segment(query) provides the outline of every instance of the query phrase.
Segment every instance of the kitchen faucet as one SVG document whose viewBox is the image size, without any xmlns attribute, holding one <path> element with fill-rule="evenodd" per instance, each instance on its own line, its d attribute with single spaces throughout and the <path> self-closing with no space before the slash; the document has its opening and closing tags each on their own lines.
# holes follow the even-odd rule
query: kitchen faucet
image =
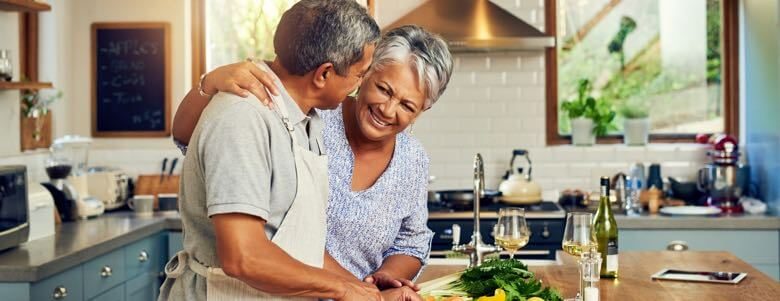
<svg viewBox="0 0 780 301">
<path fill-rule="evenodd" d="M 460 225 L 453 225 L 453 251 L 469 255 L 469 267 L 475 267 L 481 265 L 486 255 L 498 252 L 502 249 L 496 246 L 485 244 L 482 239 L 480 231 L 480 201 L 484 194 L 484 165 L 482 157 L 479 153 L 475 155 L 474 164 L 474 199 L 473 203 L 474 219 L 474 231 L 471 237 L 471 242 L 465 245 L 460 245 Z"/>
</svg>

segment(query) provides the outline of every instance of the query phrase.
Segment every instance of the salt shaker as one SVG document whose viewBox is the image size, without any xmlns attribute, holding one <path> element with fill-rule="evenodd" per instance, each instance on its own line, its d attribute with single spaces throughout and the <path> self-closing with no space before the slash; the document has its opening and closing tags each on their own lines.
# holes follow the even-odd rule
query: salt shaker
<svg viewBox="0 0 780 301">
<path fill-rule="evenodd" d="M 592 252 L 583 253 L 581 258 L 582 264 L 581 266 L 582 270 L 581 274 L 583 278 L 581 283 L 583 292 L 583 301 L 599 301 L 600 293 L 599 289 L 600 269 L 602 260 L 599 252 L 592 251 Z"/>
</svg>

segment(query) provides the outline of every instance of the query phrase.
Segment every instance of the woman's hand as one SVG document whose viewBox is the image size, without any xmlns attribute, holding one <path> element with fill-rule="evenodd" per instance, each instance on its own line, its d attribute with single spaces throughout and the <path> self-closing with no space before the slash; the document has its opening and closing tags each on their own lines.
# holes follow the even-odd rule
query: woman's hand
<svg viewBox="0 0 780 301">
<path fill-rule="evenodd" d="M 424 301 L 415 291 L 408 287 L 404 286 L 405 287 L 396 288 L 382 291 L 382 295 L 385 301 Z"/>
<path fill-rule="evenodd" d="M 279 91 L 274 82 L 275 76 L 262 70 L 253 63 L 248 61 L 244 61 L 237 63 L 221 66 L 210 72 L 204 78 L 201 88 L 205 94 L 213 95 L 219 92 L 228 92 L 243 97 L 247 97 L 251 94 L 256 96 L 265 106 L 273 106 L 270 96 L 266 91 L 267 88 L 273 95 L 279 95 Z"/>
<path fill-rule="evenodd" d="M 388 273 L 382 271 L 378 271 L 366 277 L 363 281 L 376 285 L 380 290 L 389 289 L 407 287 L 415 292 L 421 290 L 415 283 L 410 280 L 401 278 L 394 277 Z"/>
</svg>

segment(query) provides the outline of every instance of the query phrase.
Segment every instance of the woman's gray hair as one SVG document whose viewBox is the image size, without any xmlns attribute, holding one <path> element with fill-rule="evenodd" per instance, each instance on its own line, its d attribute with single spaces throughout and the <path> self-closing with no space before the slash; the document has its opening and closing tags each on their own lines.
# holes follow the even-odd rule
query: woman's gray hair
<svg viewBox="0 0 780 301">
<path fill-rule="evenodd" d="M 424 108 L 430 108 L 444 92 L 450 79 L 453 67 L 452 57 L 446 42 L 441 37 L 415 25 L 406 25 L 390 30 L 376 46 L 371 72 L 380 71 L 388 64 L 410 64 L 417 73 L 421 86 L 425 88 L 426 98 Z"/>
</svg>

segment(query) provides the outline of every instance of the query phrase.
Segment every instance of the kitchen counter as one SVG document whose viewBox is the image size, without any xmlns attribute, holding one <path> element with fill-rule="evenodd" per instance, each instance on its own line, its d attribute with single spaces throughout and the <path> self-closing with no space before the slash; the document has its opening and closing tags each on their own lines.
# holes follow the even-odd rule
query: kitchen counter
<svg viewBox="0 0 780 301">
<path fill-rule="evenodd" d="M 601 300 L 775 300 L 780 294 L 780 284 L 728 252 L 679 252 L 658 251 L 654 252 L 620 252 L 620 277 L 616 280 L 602 279 L 599 283 Z M 560 253 L 561 265 L 533 266 L 529 268 L 547 285 L 557 289 L 566 297 L 573 297 L 578 289 L 576 261 L 573 256 Z M 688 270 L 722 271 L 733 272 L 745 272 L 749 275 L 737 285 L 651 280 L 651 275 L 665 268 L 672 268 Z M 432 280 L 463 270 L 465 266 L 429 265 L 419 278 L 420 282 Z"/>
<path fill-rule="evenodd" d="M 34 282 L 83 263 L 98 256 L 109 252 L 124 245 L 164 230 L 181 230 L 181 223 L 178 213 L 158 213 L 150 217 L 138 217 L 130 212 L 119 212 L 106 214 L 96 218 L 74 222 L 66 222 L 58 226 L 55 230 L 55 235 L 28 242 L 17 247 L 0 252 L 0 282 Z"/>
<path fill-rule="evenodd" d="M 720 229 L 737 230 L 743 229 L 748 230 L 776 230 L 780 229 L 780 217 L 767 215 L 751 215 L 721 216 L 712 217 L 702 216 L 668 216 L 667 215 L 643 215 L 637 216 L 615 215 L 619 229 L 672 229 L 676 230 L 689 229 L 697 229 L 716 230 Z"/>
<path fill-rule="evenodd" d="M 667 229 L 672 230 L 695 229 L 700 229 L 715 230 L 719 229 L 738 230 L 742 229 L 747 230 L 780 230 L 780 216 L 764 215 L 747 215 L 749 214 L 730 216 L 670 216 L 657 214 L 653 215 L 644 214 L 639 216 L 628 216 L 616 213 L 615 217 L 618 223 L 619 229 Z M 473 218 L 473 214 L 470 210 L 460 212 L 433 212 L 429 214 L 429 220 L 445 220 L 458 219 L 469 220 Z M 558 212 L 533 212 L 535 218 L 560 218 Z M 483 219 L 491 219 L 496 220 L 498 217 L 496 211 L 482 211 L 479 216 Z"/>
<path fill-rule="evenodd" d="M 25 243 L 17 247 L 0 252 L 0 282 L 35 282 L 82 263 L 126 244 L 158 232 L 168 230 L 181 230 L 181 221 L 178 213 L 156 213 L 151 217 L 138 217 L 130 212 L 115 212 L 91 219 L 74 222 L 66 222 L 56 228 L 55 235 Z M 780 229 L 780 217 L 774 216 L 700 217 L 637 216 L 633 217 L 618 215 L 616 218 L 621 229 L 727 229 L 731 230 L 748 229 Z M 485 212 L 481 215 L 485 218 L 495 217 L 495 212 Z M 435 213 L 439 215 L 445 215 L 450 213 Z"/>
</svg>

